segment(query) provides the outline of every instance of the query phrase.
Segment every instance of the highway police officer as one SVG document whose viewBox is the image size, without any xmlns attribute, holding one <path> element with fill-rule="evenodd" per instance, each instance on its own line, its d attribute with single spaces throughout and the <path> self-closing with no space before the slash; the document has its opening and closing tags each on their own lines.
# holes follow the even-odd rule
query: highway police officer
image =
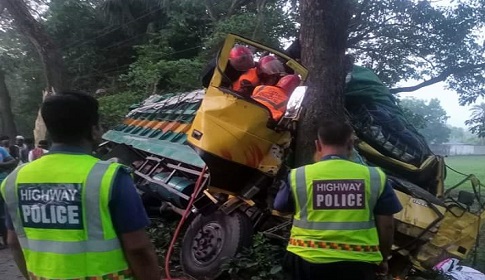
<svg viewBox="0 0 485 280">
<path fill-rule="evenodd" d="M 19 167 L 6 178 L 1 187 L 1 192 L 6 202 L 8 212 L 7 223 L 9 230 L 8 240 L 18 266 L 27 279 L 160 279 L 160 274 L 154 249 L 144 230 L 149 222 L 129 172 L 121 164 L 100 161 L 91 155 L 92 149 L 100 135 L 98 105 L 97 100 L 87 94 L 76 92 L 65 92 L 46 98 L 40 110 L 53 143 L 51 151 L 40 159 Z"/>
<path fill-rule="evenodd" d="M 293 208 L 295 212 L 290 240 L 287 249 L 288 253 L 285 266 L 294 279 L 359 280 L 374 279 L 378 269 L 383 273 L 387 273 L 387 261 L 393 241 L 393 214 L 399 212 L 402 208 L 392 188 L 388 185 L 385 174 L 378 168 L 365 166 L 348 160 L 353 148 L 352 129 L 348 123 L 326 121 L 321 125 L 316 143 L 316 158 L 320 158 L 318 162 L 292 170 L 289 177 L 289 186 L 283 186 L 278 193 L 274 205 L 276 210 L 284 211 Z"/>
</svg>

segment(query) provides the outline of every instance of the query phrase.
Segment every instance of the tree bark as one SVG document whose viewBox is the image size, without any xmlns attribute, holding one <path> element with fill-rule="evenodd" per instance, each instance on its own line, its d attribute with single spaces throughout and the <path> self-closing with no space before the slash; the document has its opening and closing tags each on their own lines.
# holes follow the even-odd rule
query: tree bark
<svg viewBox="0 0 485 280">
<path fill-rule="evenodd" d="M 8 135 L 13 140 L 17 134 L 17 130 L 16 125 L 14 121 L 14 116 L 11 107 L 11 100 L 9 92 L 5 82 L 5 74 L 3 70 L 0 70 L 0 114 L 2 121 L 2 129 L 1 134 Z"/>
<path fill-rule="evenodd" d="M 34 46 L 41 60 L 46 83 L 46 87 L 43 93 L 43 98 L 67 88 L 67 72 L 65 68 L 60 50 L 47 33 L 43 27 L 30 13 L 26 4 L 23 0 L 3 0 L 3 4 L 13 19 L 15 25 L 22 34 L 27 37 Z M 34 132 L 36 141 L 45 139 L 45 125 L 39 113 Z"/>
<path fill-rule="evenodd" d="M 297 165 L 309 164 L 312 160 L 314 151 L 314 141 L 317 137 L 319 123 L 323 120 L 345 120 L 344 102 L 343 97 L 345 80 L 344 59 L 348 34 L 348 27 L 351 15 L 351 0 L 300 0 L 301 14 L 301 33 L 302 61 L 309 71 L 307 83 L 309 87 L 305 99 L 303 117 L 299 124 L 297 135 L 296 160 Z"/>
</svg>

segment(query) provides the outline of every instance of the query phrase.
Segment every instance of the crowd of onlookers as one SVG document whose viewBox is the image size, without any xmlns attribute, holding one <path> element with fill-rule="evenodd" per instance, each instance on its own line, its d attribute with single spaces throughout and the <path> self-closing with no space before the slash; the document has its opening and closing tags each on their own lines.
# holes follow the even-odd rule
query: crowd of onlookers
<svg viewBox="0 0 485 280">
<path fill-rule="evenodd" d="M 0 184 L 15 167 L 21 164 L 33 161 L 41 157 L 48 152 L 48 142 L 44 140 L 39 141 L 36 147 L 32 146 L 33 141 L 26 141 L 25 137 L 18 135 L 20 136 L 16 136 L 15 141 L 12 141 L 9 136 L 0 136 Z M 0 249 L 6 248 L 6 230 L 4 222 L 5 208 L 4 210 L 3 202 L 0 195 L 0 236 L 2 236 L 2 240 L 0 243 Z"/>
</svg>

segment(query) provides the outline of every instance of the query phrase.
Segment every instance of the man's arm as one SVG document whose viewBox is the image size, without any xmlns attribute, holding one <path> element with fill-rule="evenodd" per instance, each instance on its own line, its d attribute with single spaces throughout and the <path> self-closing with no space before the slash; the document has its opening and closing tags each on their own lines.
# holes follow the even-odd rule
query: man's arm
<svg viewBox="0 0 485 280">
<path fill-rule="evenodd" d="M 15 232 L 15 231 L 9 229 L 8 234 L 7 241 L 10 248 L 15 261 L 19 269 L 23 275 L 26 279 L 29 279 L 25 260 L 18 238 Z"/>
<path fill-rule="evenodd" d="M 5 158 L 3 162 L 0 162 L 0 169 L 4 170 L 6 169 L 10 169 L 14 167 L 18 164 L 18 160 L 14 159 L 14 158 L 10 156 L 6 158 Z"/>
<path fill-rule="evenodd" d="M 294 212 L 294 208 L 295 208 L 293 200 L 293 197 L 291 193 L 291 189 L 288 183 L 288 182 L 281 181 L 281 184 L 278 193 L 277 193 L 273 203 L 273 208 L 278 211 L 287 213 L 288 212 Z"/>
<path fill-rule="evenodd" d="M 142 229 L 137 231 L 123 234 L 120 235 L 120 238 L 126 258 L 136 278 L 142 280 L 159 280 L 161 276 L 155 251 L 150 239 L 149 239 L 145 230 Z"/>
<path fill-rule="evenodd" d="M 384 261 L 386 261 L 390 255 L 393 242 L 394 238 L 394 220 L 393 215 L 376 215 L 376 226 L 378 231 L 380 248 L 381 253 L 383 257 Z"/>
<path fill-rule="evenodd" d="M 379 267 L 380 273 L 387 274 L 388 272 L 388 267 L 387 260 L 391 253 L 392 245 L 394 241 L 394 219 L 393 215 L 401 211 L 402 210 L 402 206 L 395 193 L 389 181 L 387 180 L 383 191 L 378 200 L 374 209 L 374 212 L 379 239 L 380 251 L 383 257 L 383 261 Z"/>
<path fill-rule="evenodd" d="M 122 244 L 124 253 L 130 268 L 133 272 L 136 279 L 145 280 L 159 280 L 161 276 L 157 258 L 154 248 L 145 230 L 150 223 L 140 198 L 136 190 L 132 179 L 126 170 L 120 169 L 115 179 L 109 206 L 113 222 L 114 227 Z"/>
</svg>

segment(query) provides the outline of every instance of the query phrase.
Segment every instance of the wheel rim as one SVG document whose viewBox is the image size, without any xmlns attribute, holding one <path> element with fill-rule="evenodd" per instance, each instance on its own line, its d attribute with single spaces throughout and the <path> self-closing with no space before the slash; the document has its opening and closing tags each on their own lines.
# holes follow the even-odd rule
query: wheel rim
<svg viewBox="0 0 485 280">
<path fill-rule="evenodd" d="M 195 261 L 200 264 L 208 263 L 213 261 L 217 258 L 221 251 L 223 246 L 224 240 L 224 232 L 220 224 L 214 222 L 210 222 L 212 223 L 205 224 L 198 232 L 194 238 L 192 246 L 192 251 Z"/>
</svg>

